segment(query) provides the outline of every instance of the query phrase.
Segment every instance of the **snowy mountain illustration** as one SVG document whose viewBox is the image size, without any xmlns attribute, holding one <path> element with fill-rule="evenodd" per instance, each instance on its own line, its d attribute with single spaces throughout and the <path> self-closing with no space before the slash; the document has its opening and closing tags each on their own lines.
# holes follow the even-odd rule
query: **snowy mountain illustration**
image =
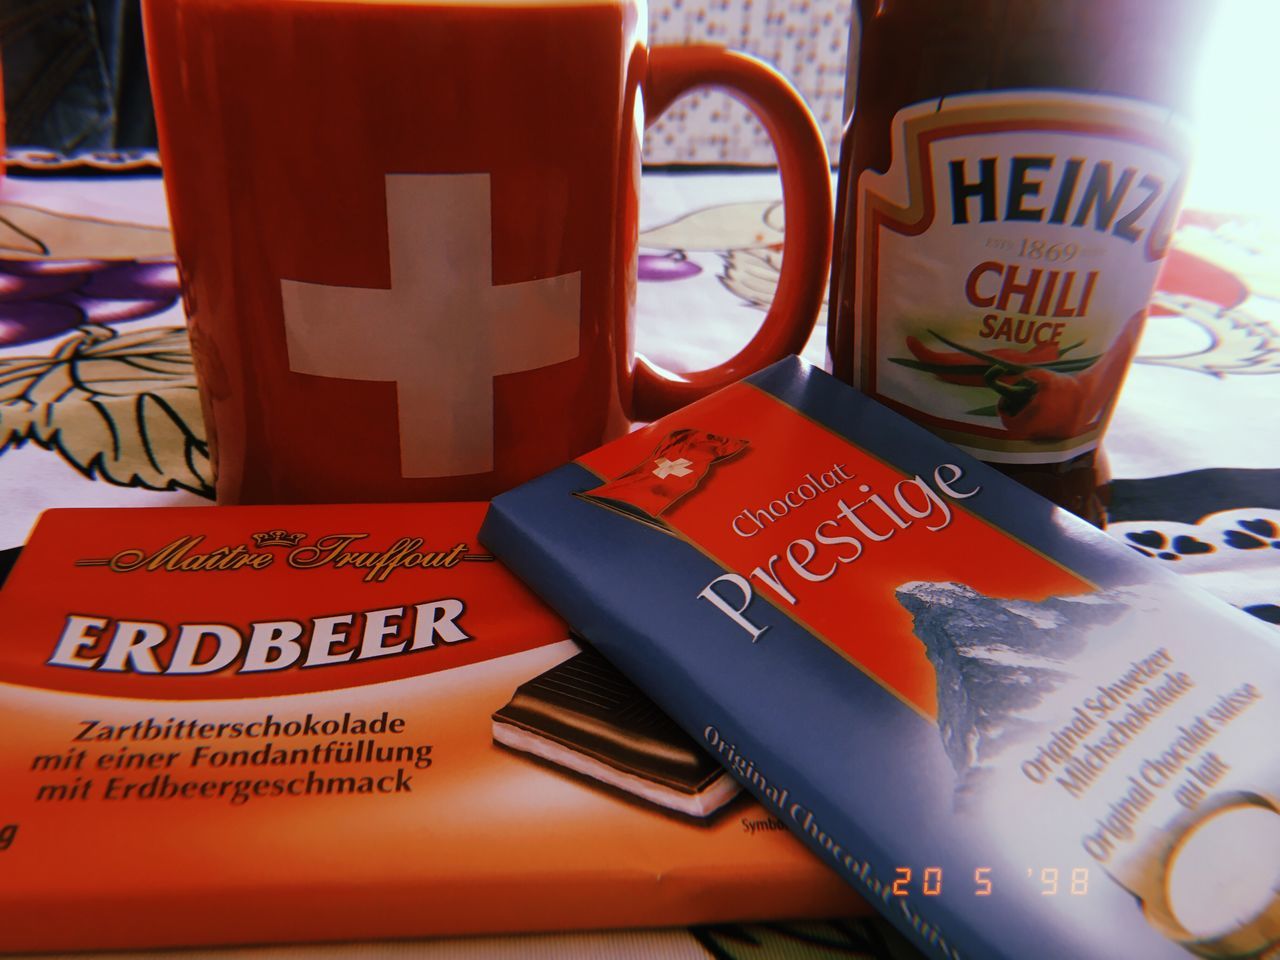
<svg viewBox="0 0 1280 960">
<path fill-rule="evenodd" d="M 1084 649 L 1090 629 L 1116 621 L 1129 607 L 1108 594 L 1050 598 L 1037 602 L 988 597 L 963 584 L 951 582 L 909 582 L 897 587 L 896 598 L 914 618 L 914 632 L 924 645 L 937 677 L 938 724 L 944 747 L 958 775 L 958 795 L 971 791 L 987 760 L 1037 726 L 1025 717 L 1064 681 L 1074 676 L 1066 664 Z"/>
</svg>

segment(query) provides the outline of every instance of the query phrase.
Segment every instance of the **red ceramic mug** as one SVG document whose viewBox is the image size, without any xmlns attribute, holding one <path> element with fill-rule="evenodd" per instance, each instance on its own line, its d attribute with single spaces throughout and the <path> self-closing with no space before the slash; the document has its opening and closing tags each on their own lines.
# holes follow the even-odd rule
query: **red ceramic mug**
<svg viewBox="0 0 1280 960">
<path fill-rule="evenodd" d="M 647 48 L 643 6 L 632 0 L 433 2 L 411 0 L 152 0 L 145 4 L 146 38 L 172 222 L 221 503 L 487 498 L 585 452 L 639 419 L 651 419 L 803 347 L 820 306 L 830 242 L 829 168 L 821 136 L 801 100 L 776 73 L 750 58 L 713 47 Z M 739 353 L 713 369 L 674 376 L 647 363 L 632 352 L 642 116 L 655 117 L 681 93 L 698 86 L 724 87 L 752 108 L 770 131 L 777 149 L 787 215 L 782 273 L 775 302 L 757 335 Z"/>
</svg>

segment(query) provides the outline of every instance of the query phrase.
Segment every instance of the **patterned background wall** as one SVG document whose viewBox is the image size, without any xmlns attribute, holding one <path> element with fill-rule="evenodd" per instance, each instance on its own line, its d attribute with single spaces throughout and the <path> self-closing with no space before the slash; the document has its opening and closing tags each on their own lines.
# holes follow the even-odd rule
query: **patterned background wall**
<svg viewBox="0 0 1280 960">
<path fill-rule="evenodd" d="M 845 79 L 852 0 L 650 0 L 651 40 L 653 44 L 695 42 L 717 43 L 758 56 L 785 74 L 802 94 L 821 126 L 833 161 L 837 157 L 842 123 Z M 765 130 L 744 107 L 718 91 L 702 90 L 680 99 L 648 132 L 645 145 L 645 163 L 774 164 L 774 154 Z"/>
</svg>

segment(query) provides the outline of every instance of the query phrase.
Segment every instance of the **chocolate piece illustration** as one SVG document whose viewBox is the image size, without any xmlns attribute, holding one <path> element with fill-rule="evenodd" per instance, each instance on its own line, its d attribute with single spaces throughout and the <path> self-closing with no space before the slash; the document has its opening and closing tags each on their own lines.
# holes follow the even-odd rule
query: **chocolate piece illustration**
<svg viewBox="0 0 1280 960">
<path fill-rule="evenodd" d="M 587 649 L 521 685 L 508 703 L 492 715 L 494 741 L 518 752 L 527 753 L 658 806 L 696 818 L 709 817 L 736 796 L 740 789 L 730 775 L 596 651 Z"/>
</svg>

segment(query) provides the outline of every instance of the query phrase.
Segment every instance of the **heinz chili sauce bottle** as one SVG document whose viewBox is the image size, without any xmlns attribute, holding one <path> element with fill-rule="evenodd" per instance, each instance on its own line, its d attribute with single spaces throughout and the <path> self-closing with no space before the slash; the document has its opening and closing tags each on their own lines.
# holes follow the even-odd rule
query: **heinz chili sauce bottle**
<svg viewBox="0 0 1280 960">
<path fill-rule="evenodd" d="M 1185 114 L 1193 73 L 1193 53 L 1214 5 L 1195 0 L 856 0 L 862 18 L 855 107 L 841 154 L 828 348 L 834 373 L 1067 508 L 1099 524 L 1105 519 L 1099 444 L 1141 330 L 1149 297 L 1169 245 L 1187 173 L 1189 148 Z"/>
</svg>

